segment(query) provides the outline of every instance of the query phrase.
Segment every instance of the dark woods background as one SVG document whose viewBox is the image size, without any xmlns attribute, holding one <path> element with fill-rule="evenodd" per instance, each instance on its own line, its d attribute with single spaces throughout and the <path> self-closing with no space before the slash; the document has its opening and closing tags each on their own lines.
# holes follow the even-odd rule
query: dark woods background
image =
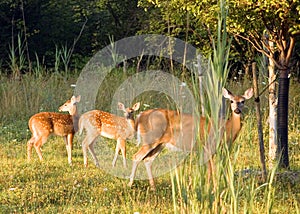
<svg viewBox="0 0 300 214">
<path fill-rule="evenodd" d="M 109 44 L 109 37 L 115 41 L 125 37 L 135 35 L 141 28 L 143 21 L 142 9 L 137 7 L 137 1 L 128 0 L 116 1 L 105 1 L 57 0 L 29 0 L 25 1 L 5 0 L 0 0 L 0 62 L 2 66 L 8 67 L 9 61 L 9 55 L 13 46 L 16 50 L 18 46 L 18 37 L 20 38 L 21 44 L 26 56 L 28 53 L 31 60 L 35 60 L 38 55 L 39 61 L 48 66 L 54 66 L 56 55 L 58 51 L 68 50 L 73 49 L 71 66 L 80 67 L 98 50 Z"/>
</svg>

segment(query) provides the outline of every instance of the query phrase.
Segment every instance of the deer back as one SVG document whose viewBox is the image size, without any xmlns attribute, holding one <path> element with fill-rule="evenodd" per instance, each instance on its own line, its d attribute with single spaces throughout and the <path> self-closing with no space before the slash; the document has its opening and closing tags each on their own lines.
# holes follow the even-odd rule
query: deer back
<svg viewBox="0 0 300 214">
<path fill-rule="evenodd" d="M 172 150 L 179 150 L 190 151 L 193 145 L 194 135 L 194 121 L 192 115 L 188 114 L 180 114 L 176 111 L 174 111 L 163 109 L 152 109 L 141 113 L 136 120 L 136 129 L 142 140 L 143 145 L 149 144 L 153 144 L 155 142 L 165 143 L 167 147 Z"/>
<path fill-rule="evenodd" d="M 52 133 L 59 136 L 65 136 L 69 134 L 75 133 L 73 125 L 72 115 L 50 112 L 42 112 L 32 116 L 29 121 L 29 127 L 32 133 L 33 133 L 38 130 L 39 134 L 41 134 L 45 133 L 52 134 Z"/>
<path fill-rule="evenodd" d="M 79 128 L 81 132 L 84 126 L 86 130 L 89 133 L 96 133 L 101 135 L 102 136 L 112 139 L 122 138 L 126 139 L 127 138 L 131 138 L 134 134 L 134 130 L 130 127 L 129 127 L 128 123 L 125 118 L 121 117 L 99 110 L 92 110 L 81 115 L 79 122 Z"/>
</svg>

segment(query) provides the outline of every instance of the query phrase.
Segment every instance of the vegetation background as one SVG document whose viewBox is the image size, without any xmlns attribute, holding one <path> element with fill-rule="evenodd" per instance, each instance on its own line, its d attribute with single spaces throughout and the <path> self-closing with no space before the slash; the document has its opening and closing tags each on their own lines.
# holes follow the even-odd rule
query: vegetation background
<svg viewBox="0 0 300 214">
<path fill-rule="evenodd" d="M 291 61 L 291 79 L 289 109 L 289 136 L 290 170 L 284 171 L 269 170 L 267 181 L 261 181 L 257 130 L 253 101 L 248 101 L 244 116 L 243 128 L 231 153 L 224 147 L 217 166 L 218 189 L 214 192 L 207 182 L 205 168 L 198 164 L 198 157 L 191 156 L 179 167 L 157 179 L 157 192 L 151 192 L 147 181 L 137 181 L 132 189 L 127 187 L 127 180 L 114 177 L 96 168 L 92 164 L 88 169 L 83 168 L 80 136 L 76 138 L 73 152 L 74 160 L 74 167 L 67 166 L 65 146 L 61 138 L 53 137 L 43 146 L 44 162 L 40 163 L 35 154 L 33 162 L 28 163 L 26 156 L 26 143 L 30 136 L 27 123 L 31 115 L 41 111 L 54 111 L 72 95 L 75 83 L 85 63 L 99 50 L 112 42 L 130 36 L 146 33 L 155 33 L 174 36 L 192 44 L 205 56 L 210 56 L 216 32 L 218 6 L 217 1 L 196 1 L 196 6 L 190 1 L 136 1 L 102 0 L 86 1 L 70 0 L 66 1 L 22 0 L 0 0 L 0 156 L 1 160 L 0 181 L 0 213 L 9 213 L 157 213 L 300 213 L 300 185 L 299 170 L 300 160 L 299 133 L 300 107 L 299 84 L 300 72 L 299 63 L 300 43 L 297 39 Z M 259 89 L 264 89 L 267 85 L 267 68 L 266 59 L 255 51 L 248 42 L 236 38 L 235 32 L 246 30 L 228 20 L 229 38 L 233 38 L 228 61 L 230 66 L 229 76 L 226 86 L 235 93 L 241 93 L 253 84 L 249 71 L 249 62 L 255 61 L 259 62 Z M 158 69 L 174 74 L 193 88 L 194 77 L 179 66 L 163 59 L 136 59 L 129 60 L 127 65 L 113 70 L 98 93 L 97 108 L 110 111 L 109 104 L 115 87 L 129 76 L 141 70 Z M 168 105 L 170 101 L 165 96 L 144 94 L 139 99 L 145 104 L 150 104 L 149 108 Z M 263 117 L 264 137 L 268 137 L 268 96 L 265 92 L 261 97 Z M 300 1 L 281 1 L 280 6 L 293 5 L 291 12 L 299 15 Z M 128 142 L 128 157 L 132 156 L 137 149 L 133 142 Z M 107 143 L 113 150 L 115 142 L 105 139 L 97 144 L 100 150 L 102 143 Z M 258 20 L 251 20 L 257 31 L 261 30 Z M 270 0 L 265 5 L 280 4 Z M 246 14 L 246 9 L 235 16 Z M 297 31 L 298 19 L 293 30 Z M 251 5 L 253 1 L 244 1 Z M 266 143 L 265 150 L 269 151 Z"/>
</svg>

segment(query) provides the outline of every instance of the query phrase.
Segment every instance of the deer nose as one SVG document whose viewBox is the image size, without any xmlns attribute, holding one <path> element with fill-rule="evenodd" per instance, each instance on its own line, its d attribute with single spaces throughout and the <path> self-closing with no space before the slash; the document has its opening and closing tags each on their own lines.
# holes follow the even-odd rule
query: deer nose
<svg viewBox="0 0 300 214">
<path fill-rule="evenodd" d="M 237 114 L 240 114 L 241 112 L 242 111 L 238 108 L 237 108 L 233 111 Z"/>
</svg>

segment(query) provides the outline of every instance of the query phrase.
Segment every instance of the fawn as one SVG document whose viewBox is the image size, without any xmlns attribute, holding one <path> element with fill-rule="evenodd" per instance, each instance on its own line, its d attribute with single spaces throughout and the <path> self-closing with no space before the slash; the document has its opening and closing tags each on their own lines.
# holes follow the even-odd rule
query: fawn
<svg viewBox="0 0 300 214">
<path fill-rule="evenodd" d="M 106 112 L 99 110 L 95 110 L 89 111 L 80 116 L 79 123 L 79 134 L 81 134 L 84 128 L 86 131 L 86 136 L 82 143 L 82 147 L 84 159 L 84 166 L 87 167 L 88 166 L 87 151 L 88 149 L 92 157 L 96 166 L 99 167 L 99 162 L 96 156 L 94 149 L 94 144 L 98 136 L 102 136 L 111 139 L 117 140 L 117 143 L 115 151 L 115 155 L 113 160 L 112 165 L 115 166 L 120 149 L 123 157 L 123 164 L 125 168 L 127 166 L 126 159 L 126 144 L 125 146 L 126 139 L 130 139 L 134 137 L 135 132 L 132 127 L 134 122 L 133 117 L 133 113 L 139 109 L 140 103 L 136 103 L 132 108 L 125 108 L 123 104 L 119 103 L 119 109 L 125 111 L 126 118 L 122 117 Z"/>
<path fill-rule="evenodd" d="M 43 159 L 41 149 L 42 145 L 47 141 L 48 137 L 52 134 L 63 137 L 65 141 L 68 155 L 68 162 L 71 166 L 72 162 L 72 157 L 71 153 L 73 140 L 75 132 L 78 130 L 78 121 L 79 117 L 77 111 L 77 103 L 80 102 L 80 95 L 76 97 L 74 95 L 70 100 L 66 101 L 63 105 L 59 107 L 59 111 L 66 111 L 70 114 L 65 114 L 53 112 L 41 112 L 34 115 L 30 118 L 29 123 L 29 128 L 32 133 L 32 137 L 30 139 L 27 143 L 27 152 L 28 160 L 32 159 L 31 158 L 32 149 L 33 145 L 39 157 L 40 161 L 44 160 Z"/>
</svg>

